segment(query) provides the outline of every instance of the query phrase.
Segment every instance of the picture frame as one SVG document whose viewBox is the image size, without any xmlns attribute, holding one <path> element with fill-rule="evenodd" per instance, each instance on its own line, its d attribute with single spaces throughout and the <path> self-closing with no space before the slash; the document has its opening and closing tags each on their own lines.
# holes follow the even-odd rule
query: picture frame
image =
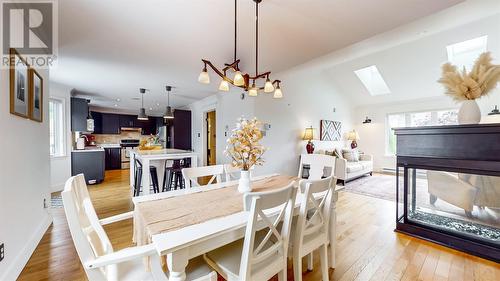
<svg viewBox="0 0 500 281">
<path fill-rule="evenodd" d="M 43 79 L 39 73 L 35 69 L 31 68 L 29 70 L 29 119 L 39 122 L 43 122 Z"/>
<path fill-rule="evenodd" d="M 342 137 L 341 133 L 342 123 L 338 121 L 326 120 L 321 120 L 320 123 L 320 140 L 323 141 L 339 141 L 343 138 Z"/>
<path fill-rule="evenodd" d="M 29 71 L 30 67 L 26 60 L 22 57 L 16 49 L 11 48 L 9 52 L 9 61 L 10 65 L 9 68 L 10 82 L 10 113 L 17 116 L 25 118 L 29 118 L 30 111 L 29 107 Z"/>
</svg>

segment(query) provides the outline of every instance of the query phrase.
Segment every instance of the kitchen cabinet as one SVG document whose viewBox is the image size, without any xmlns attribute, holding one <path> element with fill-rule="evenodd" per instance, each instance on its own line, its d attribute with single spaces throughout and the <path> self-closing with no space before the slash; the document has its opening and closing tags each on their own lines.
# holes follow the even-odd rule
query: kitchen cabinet
<svg viewBox="0 0 500 281">
<path fill-rule="evenodd" d="M 72 97 L 71 100 L 70 106 L 72 107 L 70 108 L 71 114 L 71 131 L 76 132 L 86 132 L 87 130 L 88 103 L 86 99 Z"/>
<path fill-rule="evenodd" d="M 120 129 L 119 115 L 116 114 L 102 113 L 102 134 L 120 134 L 121 130 Z"/>
<path fill-rule="evenodd" d="M 105 170 L 114 170 L 121 169 L 121 148 L 105 148 Z"/>
<path fill-rule="evenodd" d="M 137 116 L 131 115 L 120 115 L 119 117 L 120 127 L 123 128 L 123 127 L 128 128 L 133 128 L 137 127 Z"/>
<path fill-rule="evenodd" d="M 102 134 L 102 113 L 98 112 L 93 112 L 92 110 L 91 115 L 94 121 L 94 134 Z"/>
<path fill-rule="evenodd" d="M 88 150 L 76 151 L 72 152 L 71 163 L 72 176 L 80 174 L 84 174 L 85 179 L 87 183 L 99 183 L 104 180 L 105 166 L 105 151 L 97 149 L 95 150 Z"/>
<path fill-rule="evenodd" d="M 174 118 L 172 122 L 172 127 L 170 128 L 171 136 L 170 135 L 171 148 L 181 149 L 186 150 L 191 150 L 192 146 L 191 145 L 192 134 L 191 129 L 191 111 L 185 110 L 174 110 Z"/>
<path fill-rule="evenodd" d="M 146 121 L 147 120 L 141 121 L 143 120 L 138 120 L 138 127 L 142 128 L 141 129 L 141 134 L 143 135 L 147 135 L 156 134 L 156 132 L 157 130 L 155 117 L 148 117 L 150 118 Z"/>
</svg>

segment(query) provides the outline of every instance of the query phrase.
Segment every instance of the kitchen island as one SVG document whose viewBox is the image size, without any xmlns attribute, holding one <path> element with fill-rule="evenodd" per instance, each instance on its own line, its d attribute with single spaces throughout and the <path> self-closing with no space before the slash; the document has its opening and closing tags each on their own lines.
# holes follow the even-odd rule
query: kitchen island
<svg viewBox="0 0 500 281">
<path fill-rule="evenodd" d="M 191 151 L 176 149 L 145 150 L 134 149 L 130 151 L 130 185 L 133 192 L 134 184 L 134 179 L 136 166 L 135 159 L 139 160 L 143 167 L 142 180 L 142 196 L 150 193 L 149 183 L 151 182 L 149 170 L 151 165 L 154 165 L 157 169 L 159 179 L 160 191 L 163 184 L 163 179 L 164 169 L 168 161 L 189 158 L 191 159 L 191 167 L 197 167 L 198 157 L 196 153 Z"/>
</svg>

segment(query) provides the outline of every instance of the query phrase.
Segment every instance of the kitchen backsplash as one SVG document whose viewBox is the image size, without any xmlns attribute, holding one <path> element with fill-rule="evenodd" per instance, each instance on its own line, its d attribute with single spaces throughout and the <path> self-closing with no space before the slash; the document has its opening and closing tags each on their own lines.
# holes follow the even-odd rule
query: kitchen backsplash
<svg viewBox="0 0 500 281">
<path fill-rule="evenodd" d="M 97 144 L 119 144 L 121 139 L 137 139 L 141 140 L 146 139 L 150 136 L 144 136 L 142 135 L 138 132 L 123 132 L 119 135 L 113 134 L 108 135 L 106 134 L 95 134 L 95 140 Z"/>
</svg>

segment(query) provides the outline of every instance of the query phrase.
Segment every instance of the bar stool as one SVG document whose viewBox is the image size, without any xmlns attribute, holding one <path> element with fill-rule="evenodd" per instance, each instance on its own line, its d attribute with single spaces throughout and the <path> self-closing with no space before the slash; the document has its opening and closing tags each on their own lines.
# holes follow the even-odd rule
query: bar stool
<svg viewBox="0 0 500 281">
<path fill-rule="evenodd" d="M 134 186 L 134 196 L 139 196 L 141 190 L 142 180 L 143 167 L 141 162 L 137 159 L 135 159 L 135 165 Z M 159 185 L 157 169 L 155 166 L 150 166 L 150 172 L 153 189 L 154 194 L 155 193 L 159 193 Z"/>
<path fill-rule="evenodd" d="M 190 167 L 190 158 L 188 162 L 186 159 L 178 159 L 173 161 L 172 167 L 167 167 L 167 162 L 166 160 L 164 172 L 162 192 L 168 191 L 172 191 L 172 184 L 175 191 L 178 187 L 184 190 L 185 186 L 184 180 L 182 174 L 182 169 L 185 168 Z"/>
</svg>

